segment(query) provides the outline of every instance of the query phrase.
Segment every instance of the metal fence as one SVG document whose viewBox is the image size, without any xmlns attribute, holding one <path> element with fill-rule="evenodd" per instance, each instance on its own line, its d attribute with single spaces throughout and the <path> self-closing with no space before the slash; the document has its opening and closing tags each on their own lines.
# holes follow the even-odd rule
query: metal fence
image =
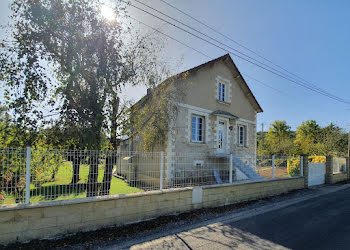
<svg viewBox="0 0 350 250">
<path fill-rule="evenodd" d="M 8 198 L 9 194 L 11 197 L 9 203 L 20 203 L 24 202 L 26 193 L 25 194 L 26 176 L 26 151 L 22 149 L 14 149 L 9 148 L 5 149 L 0 149 L 0 202 L 4 203 Z"/>
<path fill-rule="evenodd" d="M 129 152 L 90 150 L 65 150 L 37 148 L 13 149 L 0 149 L 0 204 L 25 203 L 89 197 L 108 195 L 133 193 L 172 188 L 231 183 L 238 180 L 247 179 L 279 178 L 290 177 L 287 170 L 287 162 L 290 158 L 273 157 L 237 156 L 227 154 L 215 155 L 196 153 L 177 153 L 167 154 L 163 152 Z M 297 171 L 293 176 L 298 175 Z"/>
<path fill-rule="evenodd" d="M 207 154 L 197 153 L 175 153 L 171 155 L 168 155 L 167 178 L 167 182 L 166 186 L 170 188 L 177 187 L 197 186 L 228 183 L 233 180 L 232 173 L 232 164 L 230 165 L 231 160 L 229 155 L 212 156 Z"/>
<path fill-rule="evenodd" d="M 276 156 L 257 156 L 257 160 L 256 167 L 258 174 L 266 179 L 281 178 L 287 178 L 291 177 L 302 176 L 302 161 L 300 156 L 293 156 L 295 157 L 287 156 Z"/>
</svg>

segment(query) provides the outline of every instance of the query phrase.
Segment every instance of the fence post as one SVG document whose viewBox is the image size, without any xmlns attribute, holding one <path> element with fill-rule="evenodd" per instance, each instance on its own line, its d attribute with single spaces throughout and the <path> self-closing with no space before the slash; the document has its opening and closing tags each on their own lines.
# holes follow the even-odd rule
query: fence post
<svg viewBox="0 0 350 250">
<path fill-rule="evenodd" d="M 300 158 L 300 174 L 302 178 L 304 176 L 303 171 L 303 165 L 304 167 L 303 159 L 303 155 L 301 155 Z"/>
<path fill-rule="evenodd" d="M 26 149 L 26 187 L 25 200 L 25 204 L 29 204 L 30 202 L 30 180 L 31 162 L 31 149 L 32 148 L 28 147 Z"/>
<path fill-rule="evenodd" d="M 326 156 L 326 167 L 325 180 L 326 184 L 332 184 L 333 182 L 333 164 L 334 164 L 333 160 L 333 156 Z"/>
<path fill-rule="evenodd" d="M 163 150 L 160 154 L 160 158 L 161 156 L 160 161 L 160 190 L 163 190 L 163 180 L 164 164 L 164 154 Z"/>
<path fill-rule="evenodd" d="M 272 155 L 272 174 L 271 178 L 274 179 L 275 177 L 275 155 Z"/>
<path fill-rule="evenodd" d="M 304 188 L 308 188 L 309 186 L 309 170 L 308 155 L 302 155 L 301 161 L 302 167 L 302 175 L 304 178 Z"/>
<path fill-rule="evenodd" d="M 230 163 L 229 170 L 229 183 L 232 183 L 233 182 L 232 178 L 233 164 L 233 154 L 230 154 L 230 161 L 229 165 Z"/>
</svg>

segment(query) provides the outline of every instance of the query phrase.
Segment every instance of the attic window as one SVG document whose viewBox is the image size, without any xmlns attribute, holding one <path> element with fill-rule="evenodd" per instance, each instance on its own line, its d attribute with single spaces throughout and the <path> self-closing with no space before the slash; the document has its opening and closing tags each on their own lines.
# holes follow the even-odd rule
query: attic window
<svg viewBox="0 0 350 250">
<path fill-rule="evenodd" d="M 226 94 L 225 84 L 224 84 L 220 82 L 218 82 L 218 100 L 221 101 L 225 102 L 226 100 L 225 96 Z"/>
</svg>

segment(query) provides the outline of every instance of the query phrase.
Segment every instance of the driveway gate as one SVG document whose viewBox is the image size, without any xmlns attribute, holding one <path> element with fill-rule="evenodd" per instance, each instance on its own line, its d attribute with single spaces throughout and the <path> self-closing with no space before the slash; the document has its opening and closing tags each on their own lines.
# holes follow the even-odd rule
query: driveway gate
<svg viewBox="0 0 350 250">
<path fill-rule="evenodd" d="M 309 170 L 308 173 L 308 184 L 309 188 L 311 186 L 320 185 L 325 183 L 325 179 L 326 167 L 325 163 L 309 163 L 308 166 Z"/>
</svg>

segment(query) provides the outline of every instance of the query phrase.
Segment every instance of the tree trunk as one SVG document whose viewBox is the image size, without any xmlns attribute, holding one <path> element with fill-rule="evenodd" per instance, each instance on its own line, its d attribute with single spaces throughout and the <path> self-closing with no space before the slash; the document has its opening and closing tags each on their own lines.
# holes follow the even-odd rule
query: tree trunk
<svg viewBox="0 0 350 250">
<path fill-rule="evenodd" d="M 111 194 L 110 193 L 110 190 L 112 178 L 112 175 L 113 167 L 116 161 L 115 153 L 113 152 L 112 154 L 107 156 L 106 158 L 105 167 L 104 176 L 102 184 L 100 191 L 100 196 L 107 195 Z"/>
<path fill-rule="evenodd" d="M 112 146 L 114 151 L 109 155 L 107 156 L 106 161 L 104 175 L 102 186 L 100 193 L 100 195 L 109 195 L 112 178 L 112 175 L 113 167 L 116 162 L 116 152 L 119 142 L 118 144 L 117 135 L 118 124 L 117 122 L 119 110 L 120 100 L 120 98 L 116 96 L 116 93 L 113 98 L 112 112 L 110 122 L 111 120 L 111 129 L 110 142 Z"/>
<path fill-rule="evenodd" d="M 98 194 L 98 170 L 99 156 L 97 152 L 92 152 L 90 158 L 90 163 L 88 179 L 87 186 L 87 197 L 91 197 L 99 195 Z"/>
</svg>

